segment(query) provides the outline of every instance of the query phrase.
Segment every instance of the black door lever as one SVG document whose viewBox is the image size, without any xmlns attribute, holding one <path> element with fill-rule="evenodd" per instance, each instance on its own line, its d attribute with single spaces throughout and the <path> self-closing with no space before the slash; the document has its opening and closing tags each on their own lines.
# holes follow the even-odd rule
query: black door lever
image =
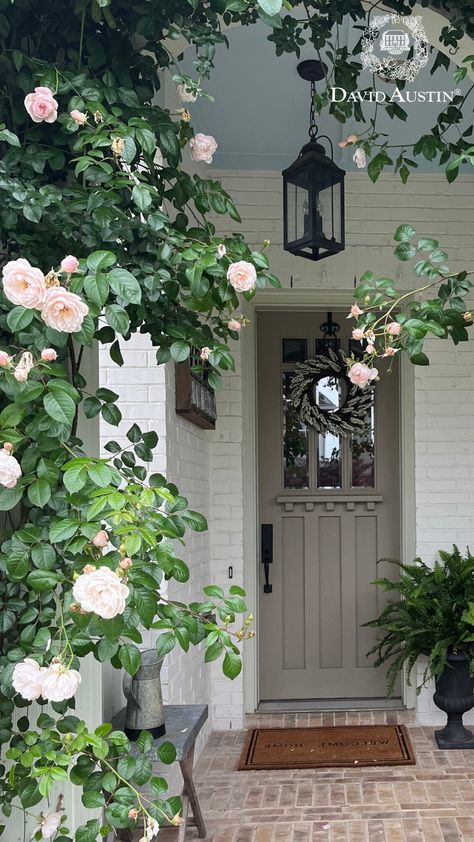
<svg viewBox="0 0 474 842">
<path fill-rule="evenodd" d="M 264 566 L 265 583 L 263 589 L 265 594 L 272 593 L 272 586 L 269 582 L 269 566 L 273 561 L 273 524 L 261 524 L 261 561 Z"/>
</svg>

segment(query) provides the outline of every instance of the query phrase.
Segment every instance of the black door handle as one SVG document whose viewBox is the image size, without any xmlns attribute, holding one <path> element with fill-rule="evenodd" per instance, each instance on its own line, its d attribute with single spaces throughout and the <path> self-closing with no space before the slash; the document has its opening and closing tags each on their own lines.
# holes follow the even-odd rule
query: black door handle
<svg viewBox="0 0 474 842">
<path fill-rule="evenodd" d="M 269 566 L 273 561 L 273 524 L 261 524 L 261 562 L 263 563 L 264 567 L 265 582 L 263 590 L 265 594 L 272 593 L 272 586 L 269 582 Z"/>
</svg>

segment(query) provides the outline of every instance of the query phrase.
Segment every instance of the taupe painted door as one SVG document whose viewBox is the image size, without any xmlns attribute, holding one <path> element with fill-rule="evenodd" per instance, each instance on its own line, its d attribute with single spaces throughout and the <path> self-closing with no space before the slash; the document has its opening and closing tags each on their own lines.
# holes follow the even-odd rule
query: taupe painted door
<svg viewBox="0 0 474 842">
<path fill-rule="evenodd" d="M 393 575 L 391 565 L 376 562 L 382 558 L 399 558 L 399 378 L 397 366 L 383 376 L 376 387 L 373 408 L 364 431 L 347 439 L 321 435 L 301 424 L 289 401 L 289 387 L 296 363 L 316 355 L 326 312 L 263 312 L 258 314 L 258 433 L 259 523 L 273 525 L 273 562 L 269 566 L 270 593 L 264 593 L 264 565 L 260 562 L 260 615 L 259 632 L 260 700 L 381 698 L 386 695 L 385 669 L 375 669 L 365 655 L 376 639 L 372 630 L 360 626 L 377 615 L 384 604 L 384 594 L 370 583 L 379 575 Z M 342 399 L 334 382 L 321 383 L 318 396 L 320 405 L 329 408 Z M 340 328 L 341 347 L 349 352 L 353 322 L 346 319 L 346 313 L 332 313 Z"/>
</svg>

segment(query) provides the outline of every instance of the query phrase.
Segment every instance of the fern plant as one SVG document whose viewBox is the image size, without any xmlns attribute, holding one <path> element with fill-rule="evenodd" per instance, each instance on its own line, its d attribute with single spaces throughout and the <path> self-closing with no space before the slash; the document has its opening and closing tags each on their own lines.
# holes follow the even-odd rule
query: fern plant
<svg viewBox="0 0 474 842">
<path fill-rule="evenodd" d="M 439 559 L 431 569 L 418 557 L 411 565 L 389 560 L 400 568 L 400 577 L 397 582 L 384 577 L 372 583 L 397 595 L 397 599 L 389 601 L 378 618 L 364 625 L 380 629 L 378 641 L 367 656 L 376 655 L 375 666 L 387 665 L 388 695 L 392 695 L 396 679 L 401 670 L 405 668 L 408 685 L 414 665 L 420 655 L 428 658 L 421 682 L 417 688 L 418 693 L 430 678 L 439 678 L 447 663 L 448 654 L 465 654 L 470 662 L 472 675 L 474 671 L 474 558 L 468 549 L 465 558 L 454 545 L 452 552 L 439 551 Z"/>
</svg>

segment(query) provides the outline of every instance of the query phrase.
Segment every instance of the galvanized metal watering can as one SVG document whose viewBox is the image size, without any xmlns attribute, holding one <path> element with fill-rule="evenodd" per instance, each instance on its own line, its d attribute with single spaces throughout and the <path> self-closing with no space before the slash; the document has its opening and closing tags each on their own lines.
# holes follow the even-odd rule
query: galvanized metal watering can
<svg viewBox="0 0 474 842">
<path fill-rule="evenodd" d="M 154 649 L 141 651 L 141 665 L 138 671 L 133 677 L 125 673 L 123 680 L 123 691 L 127 701 L 124 730 L 128 738 L 133 741 L 137 740 L 141 731 L 146 730 L 150 732 L 155 739 L 165 734 L 166 730 L 160 677 L 160 673 L 164 658 L 158 656 Z"/>
</svg>

